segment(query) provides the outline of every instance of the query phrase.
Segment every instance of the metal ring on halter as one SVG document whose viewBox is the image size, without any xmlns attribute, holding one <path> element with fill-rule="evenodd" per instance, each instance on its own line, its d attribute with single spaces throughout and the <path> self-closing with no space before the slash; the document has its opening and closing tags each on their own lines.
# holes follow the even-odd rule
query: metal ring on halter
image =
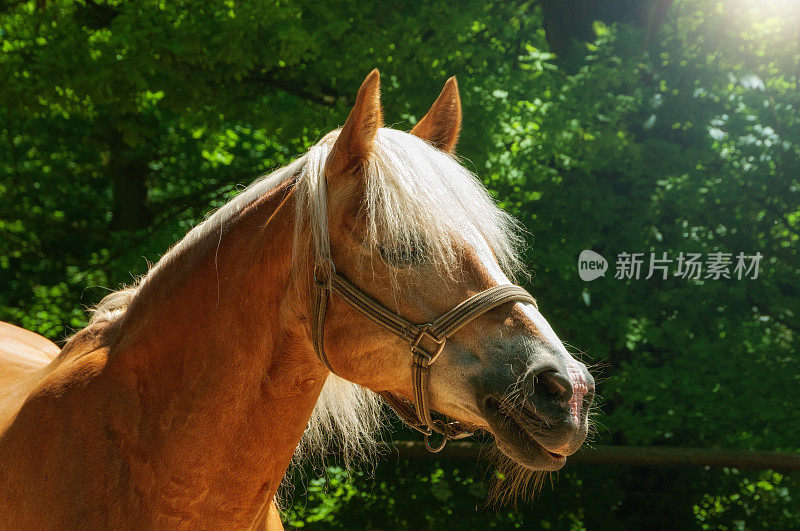
<svg viewBox="0 0 800 531">
<path fill-rule="evenodd" d="M 437 453 L 444 449 L 450 439 L 450 437 L 446 434 L 442 434 L 443 438 L 441 444 L 437 447 L 432 447 L 429 441 L 429 437 L 433 434 L 433 430 L 428 430 L 430 431 L 424 434 L 424 442 L 425 446 L 429 451 L 433 453 Z"/>
</svg>

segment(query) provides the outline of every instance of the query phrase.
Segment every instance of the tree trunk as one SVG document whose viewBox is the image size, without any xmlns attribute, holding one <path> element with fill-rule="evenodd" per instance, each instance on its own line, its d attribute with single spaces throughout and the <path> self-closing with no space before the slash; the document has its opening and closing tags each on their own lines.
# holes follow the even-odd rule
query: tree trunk
<svg viewBox="0 0 800 531">
<path fill-rule="evenodd" d="M 563 66 L 579 66 L 585 53 L 582 45 L 595 39 L 592 24 L 596 19 L 611 24 L 615 23 L 630 24 L 643 30 L 642 47 L 646 47 L 664 22 L 666 14 L 675 0 L 541 0 L 539 4 L 542 10 L 543 24 L 551 51 L 557 55 Z"/>
<path fill-rule="evenodd" d="M 116 231 L 133 231 L 146 228 L 151 218 L 147 208 L 147 192 L 146 177 L 148 169 L 148 160 L 142 154 L 131 148 L 123 141 L 121 133 L 115 131 L 110 146 L 110 160 L 107 167 L 112 181 L 112 216 L 110 228 Z"/>
</svg>

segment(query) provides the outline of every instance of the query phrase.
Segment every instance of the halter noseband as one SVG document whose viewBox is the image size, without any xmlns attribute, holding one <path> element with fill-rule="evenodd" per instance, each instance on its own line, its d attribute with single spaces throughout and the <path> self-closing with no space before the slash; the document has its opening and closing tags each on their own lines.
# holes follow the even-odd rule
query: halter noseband
<svg viewBox="0 0 800 531">
<path fill-rule="evenodd" d="M 465 300 L 429 324 L 415 325 L 374 300 L 341 275 L 333 267 L 327 279 L 321 280 L 315 276 L 314 321 L 312 328 L 312 338 L 315 351 L 323 364 L 335 374 L 327 358 L 324 348 L 324 327 L 330 293 L 334 292 L 352 307 L 382 327 L 409 343 L 412 356 L 412 384 L 414 396 L 413 405 L 403 398 L 387 392 L 379 393 L 407 425 L 423 434 L 426 447 L 432 452 L 441 451 L 449 439 L 460 439 L 473 434 L 457 421 L 446 422 L 431 417 L 428 390 L 430 365 L 434 363 L 443 350 L 448 338 L 458 330 L 481 315 L 507 302 L 524 302 L 536 305 L 535 299 L 522 287 L 510 284 L 494 286 Z M 435 447 L 430 445 L 429 438 L 435 431 L 443 436 L 441 444 Z"/>
</svg>

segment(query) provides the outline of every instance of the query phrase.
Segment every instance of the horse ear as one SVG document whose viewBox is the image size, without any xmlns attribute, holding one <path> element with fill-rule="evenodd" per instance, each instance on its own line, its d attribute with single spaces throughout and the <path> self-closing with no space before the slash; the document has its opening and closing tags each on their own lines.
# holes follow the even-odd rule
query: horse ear
<svg viewBox="0 0 800 531">
<path fill-rule="evenodd" d="M 416 125 L 411 131 L 412 134 L 429 142 L 441 150 L 450 153 L 454 151 L 461 128 L 462 120 L 461 103 L 456 79 L 455 75 L 447 80 L 441 93 L 428 112 Z"/>
<path fill-rule="evenodd" d="M 383 116 L 380 101 L 380 75 L 378 70 L 374 69 L 364 80 L 357 94 L 355 103 L 332 149 L 325 166 L 325 174 L 329 177 L 335 177 L 349 171 L 366 160 L 371 152 L 376 132 L 383 124 Z"/>
</svg>

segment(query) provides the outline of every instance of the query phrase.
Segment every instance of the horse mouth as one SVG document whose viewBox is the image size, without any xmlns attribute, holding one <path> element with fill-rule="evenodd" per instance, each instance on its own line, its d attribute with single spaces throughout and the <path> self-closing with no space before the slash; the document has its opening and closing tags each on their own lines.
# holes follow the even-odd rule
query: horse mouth
<svg viewBox="0 0 800 531">
<path fill-rule="evenodd" d="M 560 470 L 566 463 L 566 456 L 549 450 L 538 441 L 536 433 L 540 433 L 548 428 L 546 423 L 523 406 L 515 408 L 506 406 L 498 399 L 491 397 L 485 401 L 484 416 L 494 436 L 499 450 L 512 460 L 528 469 L 550 471 Z"/>
</svg>

